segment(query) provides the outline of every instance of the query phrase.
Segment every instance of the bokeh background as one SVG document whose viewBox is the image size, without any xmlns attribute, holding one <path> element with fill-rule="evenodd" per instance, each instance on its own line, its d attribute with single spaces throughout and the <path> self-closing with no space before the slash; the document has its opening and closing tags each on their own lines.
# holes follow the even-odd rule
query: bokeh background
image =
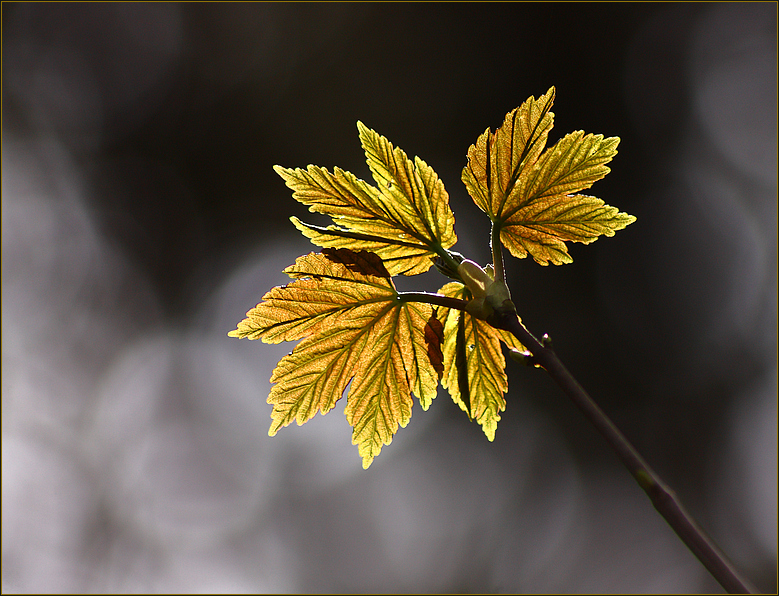
<svg viewBox="0 0 779 596">
<path fill-rule="evenodd" d="M 265 403 L 272 367 L 292 346 L 233 340 L 226 335 L 270 287 L 286 282 L 282 269 L 313 248 L 287 221 L 290 215 L 321 223 L 294 200 L 271 166 L 337 165 L 369 179 L 355 124 L 358 119 L 434 167 L 450 192 L 461 253 L 486 263 L 488 225 L 459 182 L 468 145 L 528 97 L 558 87 L 552 141 L 575 129 L 623 138 L 611 172 L 592 193 L 639 218 L 630 228 L 588 246 L 573 245 L 574 265 L 541 267 L 530 260 L 509 260 L 508 275 L 522 318 L 534 334 L 550 333 L 562 359 L 746 575 L 763 591 L 776 592 L 777 545 L 777 8 L 775 3 L 567 4 L 112 4 L 3 3 L 2 24 L 2 584 L 3 592 L 717 592 L 721 589 L 671 531 L 599 436 L 543 372 L 509 364 L 508 407 L 491 444 L 442 391 L 428 413 L 420 410 L 364 472 L 342 408 L 268 438 L 270 406 Z M 437 289 L 443 279 L 431 273 L 401 282 L 402 288 Z"/>
</svg>

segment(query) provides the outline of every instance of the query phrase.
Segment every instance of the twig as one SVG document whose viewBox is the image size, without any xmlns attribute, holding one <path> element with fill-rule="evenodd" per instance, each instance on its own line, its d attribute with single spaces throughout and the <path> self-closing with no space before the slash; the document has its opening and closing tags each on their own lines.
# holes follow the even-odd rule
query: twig
<svg viewBox="0 0 779 596">
<path fill-rule="evenodd" d="M 515 314 L 504 314 L 491 324 L 513 334 L 531 353 L 530 362 L 542 366 L 605 438 L 615 451 L 617 455 L 649 497 L 657 511 L 661 514 L 680 538 L 728 593 L 756 593 L 755 589 L 742 576 L 685 509 L 675 494 L 649 466 L 614 424 L 591 398 L 561 362 L 551 347 L 551 342 L 540 342 L 524 327 Z"/>
</svg>

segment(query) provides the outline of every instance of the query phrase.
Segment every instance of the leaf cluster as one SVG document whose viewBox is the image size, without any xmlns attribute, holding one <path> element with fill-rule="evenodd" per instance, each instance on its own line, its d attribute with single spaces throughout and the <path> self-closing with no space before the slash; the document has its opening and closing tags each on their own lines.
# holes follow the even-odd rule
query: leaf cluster
<svg viewBox="0 0 779 596">
<path fill-rule="evenodd" d="M 272 343 L 300 340 L 294 350 L 279 362 L 270 379 L 274 384 L 267 401 L 272 405 L 270 436 L 293 421 L 302 424 L 319 412 L 326 413 L 348 392 L 345 412 L 365 469 L 410 419 L 414 395 L 424 410 L 430 408 L 440 382 L 457 405 L 479 424 L 491 441 L 506 405 L 507 380 L 501 343 L 518 355 L 526 350 L 513 335 L 492 325 L 496 311 L 512 308 L 496 240 L 518 259 L 529 255 L 541 265 L 570 263 L 566 242 L 590 243 L 602 235 L 610 236 L 636 219 L 581 192 L 610 171 L 606 164 L 615 156 L 619 138 L 573 132 L 546 148 L 553 121 L 552 107 L 554 87 L 538 99 L 531 98 L 509 113 L 497 131 L 486 130 L 469 149 L 462 179 L 472 199 L 492 220 L 494 263 L 483 268 L 450 250 L 457 241 L 448 194 L 434 170 L 419 157 L 413 158 L 358 121 L 359 136 L 375 184 L 370 184 L 337 167 L 332 172 L 317 166 L 292 169 L 274 166 L 297 200 L 332 219 L 333 224 L 323 228 L 291 218 L 294 225 L 323 251 L 302 256 L 284 271 L 293 281 L 270 290 L 229 335 Z M 436 294 L 397 291 L 391 276 L 421 274 L 434 265 L 450 279 Z"/>
</svg>

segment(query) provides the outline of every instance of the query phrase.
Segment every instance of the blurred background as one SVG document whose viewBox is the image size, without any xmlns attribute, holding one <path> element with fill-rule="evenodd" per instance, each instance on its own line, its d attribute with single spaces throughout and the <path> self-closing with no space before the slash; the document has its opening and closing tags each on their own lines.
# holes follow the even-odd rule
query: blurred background
<svg viewBox="0 0 779 596">
<path fill-rule="evenodd" d="M 270 287 L 287 282 L 282 269 L 313 248 L 287 221 L 291 215 L 324 224 L 294 200 L 271 166 L 337 165 L 370 180 L 355 124 L 359 119 L 437 170 L 452 197 L 459 251 L 484 264 L 489 258 L 488 225 L 459 182 L 468 146 L 528 97 L 557 86 L 552 142 L 574 129 L 623 138 L 611 172 L 592 193 L 639 219 L 614 237 L 572 247 L 573 265 L 541 267 L 530 260 L 509 260 L 507 273 L 520 314 L 532 333 L 550 334 L 563 361 L 759 590 L 777 591 L 777 11 L 775 3 L 567 4 L 96 4 L 4 3 L 2 9 L 2 586 L 4 592 L 592 592 L 717 592 L 722 590 L 669 528 L 600 437 L 545 374 L 510 363 L 508 405 L 492 444 L 442 391 L 427 413 L 416 406 L 412 421 L 364 472 L 342 408 L 268 438 L 270 373 L 291 346 L 228 339 L 227 334 Z M 398 282 L 402 289 L 437 289 L 443 279 L 432 273 Z"/>
</svg>

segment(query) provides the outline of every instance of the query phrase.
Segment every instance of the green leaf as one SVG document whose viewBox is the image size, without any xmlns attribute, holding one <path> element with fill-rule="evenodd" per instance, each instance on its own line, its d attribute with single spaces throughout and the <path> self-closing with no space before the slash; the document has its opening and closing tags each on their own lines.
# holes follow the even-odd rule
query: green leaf
<svg viewBox="0 0 779 596">
<path fill-rule="evenodd" d="M 500 345 L 501 340 L 510 347 L 522 351 L 526 350 L 512 335 L 466 313 L 455 309 L 439 307 L 437 316 L 444 326 L 442 385 L 448 390 L 454 402 L 481 425 L 488 439 L 493 441 L 500 416 L 506 405 L 504 395 L 508 387 L 508 381 L 505 372 L 505 361 Z M 441 288 L 438 293 L 454 298 L 469 300 L 472 296 L 465 285 L 453 281 Z"/>
<path fill-rule="evenodd" d="M 635 221 L 635 217 L 619 211 L 594 197 L 574 194 L 588 188 L 610 171 L 606 165 L 617 152 L 618 137 L 607 138 L 578 131 L 568 134 L 552 147 L 544 150 L 553 122 L 553 114 L 550 110 L 554 99 L 554 87 L 537 100 L 532 97 L 507 115 L 502 126 L 494 133 L 487 130 L 468 151 L 468 163 L 463 172 L 462 178 L 475 203 L 488 214 L 500 231 L 500 240 L 515 257 L 524 258 L 529 254 L 542 265 L 572 262 L 565 241 L 590 243 L 602 235 L 610 236 Z"/>
<path fill-rule="evenodd" d="M 357 444 L 366 469 L 383 446 L 390 443 L 399 426 L 405 427 L 411 417 L 413 393 L 426 411 L 436 395 L 439 378 L 443 370 L 441 350 L 442 329 L 429 304 L 402 301 L 388 273 L 378 256 L 364 251 L 356 252 L 346 249 L 326 249 L 320 254 L 312 253 L 302 257 L 284 271 L 296 281 L 284 286 L 273 288 L 229 336 L 256 339 L 271 343 L 302 339 L 292 352 L 279 362 L 271 377 L 274 384 L 267 401 L 273 406 L 270 436 L 295 420 L 299 426 L 320 411 L 324 414 L 334 407 L 350 383 L 345 413 L 353 430 L 352 443 Z"/>
<path fill-rule="evenodd" d="M 448 195 L 437 175 L 424 161 L 417 157 L 412 162 L 401 149 L 395 147 L 385 138 L 358 122 L 360 137 L 376 186 L 371 186 L 348 172 L 335 168 L 332 174 L 322 167 L 310 166 L 306 169 L 289 169 L 278 166 L 274 168 L 293 191 L 293 198 L 309 206 L 310 210 L 331 216 L 335 224 L 324 228 L 311 225 L 292 217 L 293 224 L 315 244 L 325 247 L 372 251 L 382 259 L 389 273 L 410 275 L 426 272 L 436 257 L 455 244 L 454 217 L 448 203 Z"/>
</svg>

